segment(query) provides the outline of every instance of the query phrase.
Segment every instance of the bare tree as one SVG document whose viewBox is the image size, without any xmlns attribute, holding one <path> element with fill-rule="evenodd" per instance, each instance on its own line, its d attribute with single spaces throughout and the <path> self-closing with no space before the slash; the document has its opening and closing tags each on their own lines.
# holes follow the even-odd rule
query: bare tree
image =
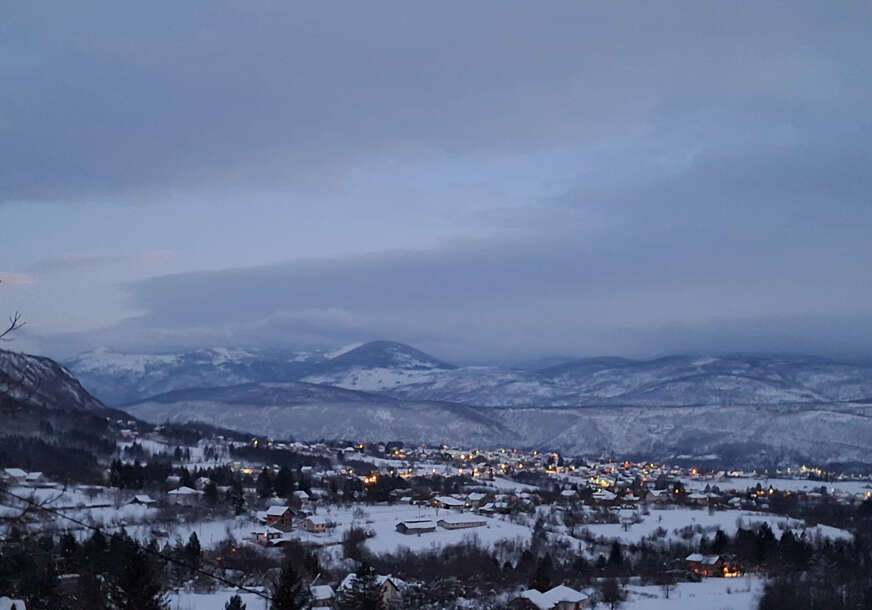
<svg viewBox="0 0 872 610">
<path fill-rule="evenodd" d="M 20 328 L 26 324 L 22 319 L 20 311 L 17 311 L 9 317 L 9 325 L 4 330 L 0 331 L 0 341 L 7 341 L 12 339 L 9 335 Z M 0 283 L 2 283 L 1 279 Z"/>
<path fill-rule="evenodd" d="M 7 341 L 11 340 L 11 337 L 7 336 L 25 325 L 25 322 L 21 320 L 21 314 L 17 310 L 13 315 L 9 317 L 9 324 L 7 328 L 0 333 L 0 340 Z"/>
</svg>

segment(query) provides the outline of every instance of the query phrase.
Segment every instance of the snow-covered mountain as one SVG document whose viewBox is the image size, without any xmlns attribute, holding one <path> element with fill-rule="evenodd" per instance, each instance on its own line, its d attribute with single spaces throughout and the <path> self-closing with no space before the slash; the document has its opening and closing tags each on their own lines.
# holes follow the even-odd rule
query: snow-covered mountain
<svg viewBox="0 0 872 610">
<path fill-rule="evenodd" d="M 872 463 L 872 406 L 862 404 L 769 406 L 620 407 L 553 408 L 485 408 L 438 402 L 389 400 L 375 396 L 359 400 L 323 400 L 316 394 L 308 396 L 290 395 L 288 401 L 265 399 L 240 389 L 238 394 L 180 392 L 125 407 L 132 414 L 153 423 L 202 421 L 228 428 L 279 438 L 379 441 L 397 440 L 432 445 L 444 443 L 463 446 L 536 448 L 554 450 L 570 455 L 606 455 L 664 460 L 680 455 L 716 455 L 734 464 L 774 461 L 810 461 L 814 463 L 851 462 Z"/>
<path fill-rule="evenodd" d="M 574 361 L 535 371 L 492 367 L 452 367 L 435 361 L 428 367 L 368 365 L 363 362 L 338 366 L 345 363 L 333 362 L 328 369 L 318 367 L 305 380 L 414 400 L 440 400 L 480 406 L 556 406 L 635 405 L 665 406 L 808 403 L 865 399 L 872 396 L 872 365 L 865 363 L 843 363 L 809 357 L 734 355 L 721 357 L 674 356 L 645 361 L 616 358 L 595 358 Z"/>
<path fill-rule="evenodd" d="M 30 355 L 4 350 L 0 350 L 0 397 L 9 397 L 18 404 L 55 409 L 77 410 L 101 412 L 105 410 L 104 405 L 83 388 L 79 381 L 57 362 L 48 358 Z"/>
<path fill-rule="evenodd" d="M 181 354 L 145 355 L 122 355 L 103 350 L 84 354 L 66 363 L 89 390 L 109 404 L 120 404 L 179 389 L 272 381 L 305 381 L 414 401 L 441 401 L 491 407 L 601 406 L 608 405 L 671 406 L 708 405 L 766 405 L 863 400 L 872 397 L 872 365 L 795 356 L 738 355 L 712 357 L 676 356 L 647 360 L 600 358 L 577 360 L 538 370 L 480 366 L 457 367 L 401 343 L 378 341 L 327 352 L 271 352 L 256 350 L 209 349 Z"/>
<path fill-rule="evenodd" d="M 604 358 L 575 361 L 534 371 L 489 367 L 455 367 L 399 343 L 375 342 L 306 361 L 305 381 L 271 381 L 179 390 L 147 398 L 124 407 L 129 413 L 153 422 L 193 420 L 275 437 L 392 440 L 431 444 L 446 443 L 547 448 L 571 454 L 605 454 L 665 458 L 682 454 L 716 454 L 728 459 L 786 459 L 872 463 L 872 406 L 862 401 L 872 394 L 872 366 L 784 356 L 672 357 L 646 361 Z"/>
<path fill-rule="evenodd" d="M 209 348 L 187 352 L 164 354 L 128 354 L 102 349 L 82 353 L 64 363 L 89 390 L 108 404 L 116 405 L 136 401 L 146 397 L 181 389 L 222 386 L 265 381 L 293 381 L 311 372 L 315 364 L 326 361 L 328 357 L 318 352 L 280 351 L 220 348 Z"/>
</svg>

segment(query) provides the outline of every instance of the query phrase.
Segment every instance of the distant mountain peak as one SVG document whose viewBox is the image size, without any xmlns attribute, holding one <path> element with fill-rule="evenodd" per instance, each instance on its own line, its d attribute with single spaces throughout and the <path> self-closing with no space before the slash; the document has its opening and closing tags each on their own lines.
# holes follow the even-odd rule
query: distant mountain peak
<svg viewBox="0 0 872 610">
<path fill-rule="evenodd" d="M 402 343 L 384 340 L 376 340 L 358 346 L 335 357 L 330 361 L 332 365 L 345 367 L 354 366 L 359 366 L 371 368 L 395 368 L 413 370 L 446 369 L 455 369 L 455 366 L 442 361 L 422 351 Z"/>
<path fill-rule="evenodd" d="M 324 355 L 326 359 L 333 359 L 353 350 L 364 345 L 364 343 L 360 342 L 355 342 L 329 352 Z"/>
</svg>

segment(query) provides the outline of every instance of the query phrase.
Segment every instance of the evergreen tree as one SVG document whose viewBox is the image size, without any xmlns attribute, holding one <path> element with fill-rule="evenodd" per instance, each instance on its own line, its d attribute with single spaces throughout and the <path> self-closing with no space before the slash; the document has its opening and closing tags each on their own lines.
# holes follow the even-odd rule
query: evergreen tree
<svg viewBox="0 0 872 610">
<path fill-rule="evenodd" d="M 287 497 L 293 490 L 293 473 L 287 466 L 283 466 L 278 472 L 273 483 L 273 487 L 276 494 L 280 497 Z"/>
<path fill-rule="evenodd" d="M 608 606 L 610 610 L 614 610 L 619 607 L 624 598 L 624 594 L 617 580 L 613 578 L 607 578 L 600 586 L 600 597 L 602 602 Z"/>
<path fill-rule="evenodd" d="M 196 580 L 198 576 L 197 570 L 201 567 L 201 547 L 196 532 L 192 532 L 187 543 L 183 546 L 182 553 L 183 560 L 186 565 L 190 566 L 189 577 Z"/>
<path fill-rule="evenodd" d="M 246 610 L 246 606 L 239 595 L 233 595 L 227 602 L 224 607 L 224 610 Z"/>
<path fill-rule="evenodd" d="M 267 469 L 263 469 L 257 479 L 256 484 L 256 489 L 258 494 L 261 498 L 265 498 L 271 496 L 273 492 L 272 480 Z"/>
<path fill-rule="evenodd" d="M 167 608 L 162 589 L 143 551 L 129 538 L 123 538 L 119 544 L 122 556 L 109 588 L 109 598 L 116 610 L 163 610 Z"/>
<path fill-rule="evenodd" d="M 307 607 L 309 599 L 308 588 L 294 568 L 293 564 L 290 560 L 286 558 L 283 563 L 281 573 L 278 580 L 274 583 L 271 610 L 301 610 Z"/>
<path fill-rule="evenodd" d="M 89 610 L 109 610 L 107 603 L 107 593 L 104 582 L 91 566 L 86 564 L 85 569 L 80 572 L 79 579 L 75 595 L 76 602 L 76 606 L 80 608 L 86 608 Z"/>
<path fill-rule="evenodd" d="M 608 565 L 613 568 L 621 568 L 624 562 L 622 548 L 619 541 L 615 540 L 612 545 L 608 559 Z"/>
<path fill-rule="evenodd" d="M 213 506 L 218 503 L 218 493 L 217 486 L 214 482 L 210 481 L 203 489 L 204 493 L 204 499 L 206 503 Z"/>
<path fill-rule="evenodd" d="M 37 552 L 33 562 L 28 562 L 27 568 L 21 575 L 20 588 L 28 603 L 28 608 L 35 610 L 57 610 L 68 607 L 63 604 L 59 589 L 59 582 L 53 559 L 50 552 Z"/>
<path fill-rule="evenodd" d="M 529 582 L 529 588 L 538 590 L 543 593 L 551 588 L 553 567 L 553 563 L 550 554 L 545 554 L 538 562 Z"/>
<path fill-rule="evenodd" d="M 245 502 L 244 495 L 241 483 L 238 479 L 234 479 L 231 488 L 228 492 L 228 500 L 233 509 L 236 516 L 241 515 L 244 511 Z"/>
<path fill-rule="evenodd" d="M 184 545 L 184 556 L 188 564 L 194 567 L 199 567 L 202 549 L 196 532 L 192 532 L 187 543 Z"/>
<path fill-rule="evenodd" d="M 374 571 L 367 563 L 362 563 L 348 587 L 341 591 L 337 598 L 337 609 L 342 610 L 384 610 L 384 605 L 381 588 Z"/>
</svg>

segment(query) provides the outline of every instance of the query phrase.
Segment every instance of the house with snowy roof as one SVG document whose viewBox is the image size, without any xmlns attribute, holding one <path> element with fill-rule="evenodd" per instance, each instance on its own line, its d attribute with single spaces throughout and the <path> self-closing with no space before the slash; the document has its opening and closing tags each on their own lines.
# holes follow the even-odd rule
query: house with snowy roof
<svg viewBox="0 0 872 610">
<path fill-rule="evenodd" d="M 564 585 L 559 585 L 543 593 L 535 589 L 525 590 L 509 604 L 513 610 L 582 610 L 588 607 L 589 595 Z"/>
<path fill-rule="evenodd" d="M 724 572 L 725 563 L 723 559 L 720 555 L 705 555 L 698 553 L 694 553 L 687 556 L 685 560 L 687 568 L 696 574 L 704 577 L 719 576 L 723 576 Z"/>
<path fill-rule="evenodd" d="M 8 482 L 15 485 L 24 483 L 27 479 L 28 473 L 22 469 L 13 467 L 14 468 L 5 468 L 3 472 L 3 478 Z"/>
<path fill-rule="evenodd" d="M 434 505 L 441 508 L 456 509 L 462 509 L 466 507 L 466 503 L 464 500 L 460 500 L 451 496 L 437 496 L 434 500 Z"/>
<path fill-rule="evenodd" d="M 144 494 L 137 494 L 127 503 L 130 504 L 146 505 L 146 506 L 154 504 L 156 501 L 148 495 Z"/>
<path fill-rule="evenodd" d="M 313 610 L 321 608 L 332 608 L 335 598 L 335 590 L 329 585 L 314 585 L 310 587 L 311 599 L 311 607 Z"/>
<path fill-rule="evenodd" d="M 327 521 L 323 517 L 315 516 L 307 516 L 303 522 L 303 528 L 310 533 L 324 533 L 327 529 Z"/>
<path fill-rule="evenodd" d="M 431 520 L 409 520 L 397 523 L 396 528 L 397 531 L 404 534 L 419 534 L 432 532 L 436 530 L 436 523 Z"/>
<path fill-rule="evenodd" d="M 405 582 L 389 574 L 387 575 L 376 575 L 375 580 L 379 587 L 381 592 L 383 605 L 387 608 L 400 594 L 401 590 L 405 584 Z M 349 573 L 342 581 L 338 587 L 338 591 L 344 591 L 352 589 L 357 578 L 356 573 Z"/>
<path fill-rule="evenodd" d="M 274 505 L 269 507 L 264 516 L 266 524 L 275 527 L 283 529 L 290 529 L 292 526 L 294 514 L 291 508 L 285 505 Z"/>
<path fill-rule="evenodd" d="M 168 496 L 173 503 L 180 504 L 186 504 L 191 505 L 199 503 L 200 499 L 204 494 L 205 492 L 185 486 L 183 486 L 168 492 Z"/>
</svg>

